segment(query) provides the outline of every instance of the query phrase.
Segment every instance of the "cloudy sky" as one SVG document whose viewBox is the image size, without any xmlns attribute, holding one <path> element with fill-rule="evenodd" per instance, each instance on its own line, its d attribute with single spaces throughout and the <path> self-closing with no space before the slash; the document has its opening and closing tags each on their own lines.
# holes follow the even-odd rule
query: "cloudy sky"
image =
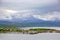
<svg viewBox="0 0 60 40">
<path fill-rule="evenodd" d="M 8 20 L 19 19 L 28 20 L 29 18 L 33 18 L 32 17 L 37 19 L 51 21 L 60 20 L 60 0 L 0 0 L 0 20 Z"/>
</svg>

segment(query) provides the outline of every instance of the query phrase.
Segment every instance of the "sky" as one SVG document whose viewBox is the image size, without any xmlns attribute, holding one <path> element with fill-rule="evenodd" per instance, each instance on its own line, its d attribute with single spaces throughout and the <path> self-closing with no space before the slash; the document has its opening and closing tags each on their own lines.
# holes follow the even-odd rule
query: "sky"
<svg viewBox="0 0 60 40">
<path fill-rule="evenodd" d="M 60 0 L 0 0 L 0 20 L 10 20 L 17 19 L 28 20 L 28 19 L 33 17 L 34 18 L 42 20 L 51 21 L 59 20 L 60 22 Z"/>
</svg>

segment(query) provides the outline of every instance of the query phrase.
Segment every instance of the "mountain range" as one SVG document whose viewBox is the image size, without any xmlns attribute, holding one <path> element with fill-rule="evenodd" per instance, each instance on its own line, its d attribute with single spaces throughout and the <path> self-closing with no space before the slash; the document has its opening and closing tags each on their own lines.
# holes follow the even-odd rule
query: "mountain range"
<svg viewBox="0 0 60 40">
<path fill-rule="evenodd" d="M 59 20 L 57 21 L 47 21 L 34 18 L 29 18 L 31 19 L 23 20 L 18 19 L 20 20 L 17 19 L 17 20 L 6 21 L 8 20 L 0 20 L 0 27 L 5 25 L 8 26 L 12 25 L 18 27 L 56 27 L 54 26 L 59 27 L 60 27 L 60 21 Z"/>
</svg>

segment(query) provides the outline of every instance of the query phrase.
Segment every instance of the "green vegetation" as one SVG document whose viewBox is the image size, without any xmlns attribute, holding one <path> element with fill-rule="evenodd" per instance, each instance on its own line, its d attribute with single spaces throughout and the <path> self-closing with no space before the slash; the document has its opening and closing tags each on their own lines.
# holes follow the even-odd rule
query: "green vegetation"
<svg viewBox="0 0 60 40">
<path fill-rule="evenodd" d="M 0 29 L 0 33 L 9 33 L 13 32 L 22 33 L 32 34 L 43 33 L 49 33 L 47 32 L 51 33 L 55 32 L 56 33 L 60 33 L 60 30 L 51 29 L 43 28 L 39 28 L 29 29 L 27 30 L 21 29 L 17 27 L 12 26 L 10 27 L 1 27 Z"/>
<path fill-rule="evenodd" d="M 41 28 L 37 28 L 33 29 L 28 29 L 33 31 L 44 30 L 50 30 L 52 29 Z"/>
<path fill-rule="evenodd" d="M 19 29 L 14 27 L 2 27 L 4 28 L 0 28 L 0 33 L 12 32 L 21 32 L 23 31 Z"/>
</svg>

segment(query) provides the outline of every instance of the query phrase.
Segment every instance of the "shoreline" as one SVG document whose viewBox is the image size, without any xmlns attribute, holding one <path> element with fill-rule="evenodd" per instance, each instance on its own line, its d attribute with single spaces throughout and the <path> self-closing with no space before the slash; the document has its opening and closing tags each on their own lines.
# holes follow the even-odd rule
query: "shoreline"
<svg viewBox="0 0 60 40">
<path fill-rule="evenodd" d="M 60 27 L 22 27 L 22 29 L 26 30 L 30 29 L 34 28 L 32 29 L 37 28 L 42 28 L 53 29 L 60 30 Z"/>
<path fill-rule="evenodd" d="M 9 32 L 5 33 L 0 33 L 1 34 L 22 34 L 24 33 L 16 32 Z M 37 33 L 40 34 L 55 34 L 53 33 Z M 60 34 L 60 33 L 54 33 L 56 34 Z M 25 34 L 27 34 L 26 32 Z"/>
<path fill-rule="evenodd" d="M 18 28 L 15 27 L 9 28 L 10 27 L 6 28 L 0 28 L 0 33 L 11 33 L 24 34 L 32 34 L 45 33 L 60 33 L 60 30 L 52 28 L 42 27 L 28 27 L 28 29 L 26 28 L 27 29 L 21 28 L 16 27 Z"/>
</svg>

